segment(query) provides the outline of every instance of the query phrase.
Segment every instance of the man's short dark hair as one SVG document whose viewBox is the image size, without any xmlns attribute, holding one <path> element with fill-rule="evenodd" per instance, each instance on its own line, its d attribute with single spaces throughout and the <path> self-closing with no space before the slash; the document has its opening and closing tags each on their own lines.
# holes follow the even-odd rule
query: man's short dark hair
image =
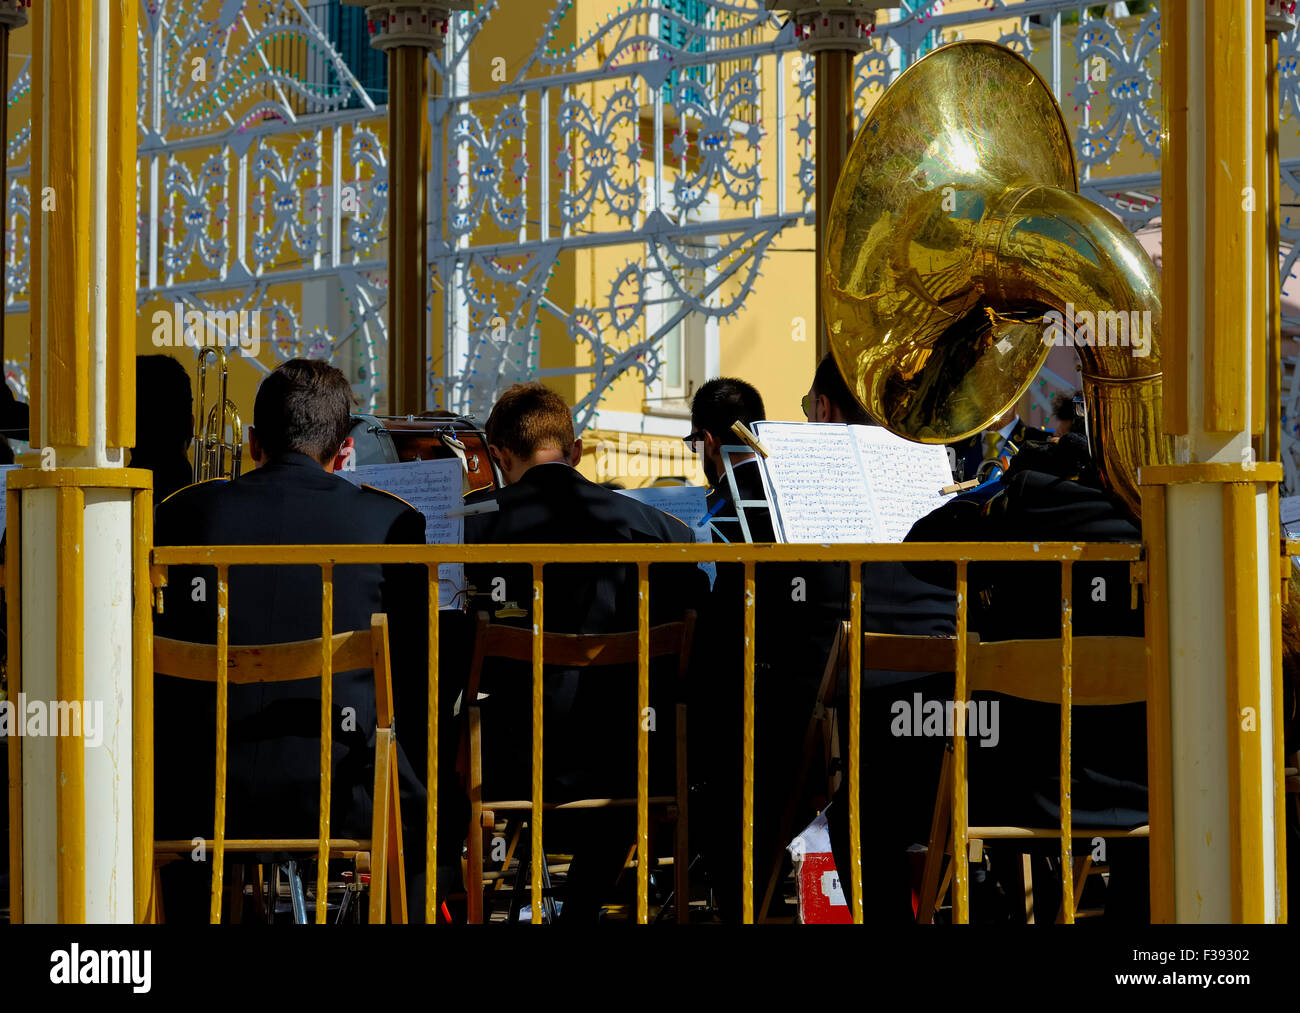
<svg viewBox="0 0 1300 1013">
<path fill-rule="evenodd" d="M 515 384 L 502 393 L 494 405 L 485 426 L 487 442 L 524 460 L 532 458 L 537 451 L 554 448 L 566 456 L 571 453 L 575 440 L 572 415 L 569 407 L 560 395 L 541 384 L 536 382 Z"/>
<path fill-rule="evenodd" d="M 825 396 L 836 407 L 846 423 L 853 424 L 869 424 L 873 421 L 849 389 L 832 354 L 828 353 L 821 360 L 816 370 L 812 385 L 812 394 Z"/>
<path fill-rule="evenodd" d="M 341 371 L 323 361 L 298 358 L 283 363 L 261 382 L 255 399 L 253 424 L 259 441 L 269 460 L 290 453 L 303 453 L 324 465 L 336 455 L 350 430 L 354 396 L 347 379 Z"/>
<path fill-rule="evenodd" d="M 1073 422 L 1077 417 L 1075 402 L 1075 397 L 1081 396 L 1081 391 L 1073 394 L 1059 393 L 1052 397 L 1052 418 L 1057 420 Z"/>
<path fill-rule="evenodd" d="M 754 386 L 738 378 L 720 377 L 708 381 L 699 388 L 692 401 L 691 414 L 693 428 L 705 430 L 723 443 L 737 441 L 730 428 L 737 420 L 748 426 L 755 422 L 765 420 L 766 414 L 761 396 Z"/>
<path fill-rule="evenodd" d="M 182 362 L 166 354 L 150 354 L 136 357 L 136 451 L 171 453 L 184 453 L 193 435 L 193 393 L 189 376 Z"/>
</svg>

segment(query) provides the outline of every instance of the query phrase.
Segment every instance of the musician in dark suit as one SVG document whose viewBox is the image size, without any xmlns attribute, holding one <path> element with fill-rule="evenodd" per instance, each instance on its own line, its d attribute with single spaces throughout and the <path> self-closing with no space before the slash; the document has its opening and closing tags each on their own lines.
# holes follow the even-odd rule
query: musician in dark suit
<svg viewBox="0 0 1300 1013">
<path fill-rule="evenodd" d="M 755 685 L 756 689 L 755 904 L 761 902 L 772 861 L 783 860 L 785 840 L 778 831 L 802 761 L 802 745 L 829 650 L 840 621 L 847 616 L 847 568 L 834 564 L 761 564 L 756 567 Z M 692 726 L 708 729 L 692 735 L 695 768 L 706 774 L 708 823 L 702 820 L 714 889 L 725 920 L 739 920 L 743 902 L 740 888 L 743 664 L 743 567 L 733 564 L 719 565 L 707 623 L 709 634 L 696 657 L 705 664 L 699 689 L 701 697 Z M 692 402 L 693 437 L 701 447 L 705 474 L 715 487 L 709 498 L 717 520 L 736 517 L 736 508 L 724 470 L 721 447 L 742 442 L 731 430 L 737 420 L 748 427 L 766 418 L 760 392 L 741 379 L 718 378 L 701 385 Z M 765 500 L 760 464 L 751 453 L 732 466 L 740 499 Z M 768 508 L 745 508 L 753 543 L 776 540 Z M 738 523 L 715 525 L 715 537 L 744 541 Z M 788 831 L 795 834 L 816 812 L 795 807 Z M 834 392 L 832 380 L 822 372 L 822 387 Z"/>
<path fill-rule="evenodd" d="M 918 522 L 908 537 L 915 540 L 940 540 L 1139 542 L 1141 531 L 1128 511 L 1104 489 L 1081 432 L 1073 431 L 1054 443 L 1028 443 L 1012 461 L 1004 493 L 978 509 L 951 502 Z M 997 745 L 970 750 L 971 820 L 980 824 L 1057 825 L 1059 821 L 1059 707 L 990 695 L 999 702 L 1001 731 Z M 1073 710 L 1071 797 L 1075 827 L 1133 828 L 1147 822 L 1146 709 L 1141 703 L 1107 707 L 1083 707 Z M 971 564 L 971 629 L 985 641 L 1060 636 L 1060 567 L 1055 564 Z M 1143 609 L 1131 607 L 1128 563 L 1077 563 L 1072 568 L 1072 628 L 1075 636 L 1143 636 Z M 1111 870 L 1107 891 L 1106 916 L 1139 922 L 1149 921 L 1146 840 L 1107 840 L 1105 846 Z M 1058 685 L 1059 670 L 1041 673 L 1049 685 Z M 1060 896 L 1039 908 L 1055 910 Z"/>
<path fill-rule="evenodd" d="M 1084 433 L 1083 415 L 1084 409 L 1084 398 L 1081 390 L 1072 394 L 1060 393 L 1052 397 L 1052 412 L 1051 421 L 1054 437 L 1059 438 L 1071 432 Z"/>
<path fill-rule="evenodd" d="M 958 497 L 916 522 L 907 541 L 1137 541 L 1140 532 L 1123 506 L 1104 490 L 1081 434 L 1071 432 L 1055 443 L 1030 443 L 1012 460 L 1003 489 L 988 501 Z M 922 691 L 924 700 L 951 698 L 951 675 L 946 673 L 913 683 L 886 684 L 864 672 L 862 798 L 864 846 L 884 831 L 894 851 L 925 839 L 939 777 L 944 740 L 937 736 L 899 736 L 886 709 L 890 696 L 911 706 L 914 691 Z M 968 749 L 971 824 L 1053 827 L 1059 823 L 1058 707 L 977 693 L 975 699 L 998 703 L 996 742 Z M 1075 827 L 1136 827 L 1146 821 L 1146 733 L 1144 704 L 1080 708 L 1073 711 L 1072 804 Z M 969 629 L 984 641 L 1060 636 L 1060 568 L 1052 563 L 980 563 L 969 566 Z M 867 608 L 868 627 L 891 633 L 952 635 L 954 628 L 952 564 L 911 564 L 907 569 L 910 586 L 886 595 L 892 611 Z M 1072 569 L 1073 635 L 1142 636 L 1143 613 L 1130 608 L 1127 563 L 1078 563 Z M 1106 915 L 1147 921 L 1145 841 L 1109 840 L 1106 847 L 1111 866 Z M 886 918 L 899 918 L 906 880 L 897 891 L 882 880 L 895 874 L 898 862 L 883 867 L 864 858 L 864 874 L 883 877 L 880 883 L 867 882 L 863 900 L 887 897 Z M 832 843 L 848 894 L 847 794 L 830 816 Z M 908 771 L 907 797 L 890 800 L 896 787 L 880 771 Z M 1057 910 L 1060 883 L 1056 897 L 1036 905 L 1039 910 Z M 1049 876 L 1038 875 L 1034 892 L 1042 894 Z M 1037 851 L 1052 855 L 1059 845 L 1054 839 Z M 1055 685 L 1060 673 L 1046 670 L 1041 677 Z M 863 588 L 869 600 L 883 589 Z"/>
<path fill-rule="evenodd" d="M 953 683 L 950 673 L 896 673 L 864 668 L 861 703 L 862 726 L 860 768 L 864 782 L 863 834 L 864 906 L 868 920 L 895 923 L 911 919 L 909 879 L 906 851 L 918 827 L 927 827 L 932 804 L 932 788 L 944 743 L 928 738 L 900 739 L 888 735 L 895 700 L 920 693 L 922 701 L 949 699 Z M 865 563 L 862 568 L 863 631 L 918 635 L 951 635 L 953 592 L 918 579 L 902 563 Z M 849 389 L 832 355 L 827 354 L 820 362 L 804 404 L 808 421 L 871 425 L 871 419 Z M 827 816 L 836 842 L 846 851 L 848 808 L 847 780 L 849 685 L 842 677 L 836 687 L 842 782 Z M 844 894 L 850 896 L 847 858 L 838 863 Z M 845 586 L 843 616 L 847 618 L 847 567 L 835 567 Z"/>
<path fill-rule="evenodd" d="M 257 468 L 233 480 L 216 479 L 179 490 L 156 508 L 156 545 L 424 544 L 424 517 L 403 500 L 374 488 L 355 486 L 333 473 L 348 451 L 352 395 L 346 376 L 325 362 L 297 359 L 282 364 L 260 384 L 249 446 Z M 319 682 L 297 681 L 230 688 L 227 835 L 231 837 L 314 837 L 317 832 L 319 783 Z M 215 693 L 212 685 L 159 676 L 156 687 L 156 831 L 161 839 L 211 838 L 213 829 Z M 394 687 L 396 727 L 421 738 L 424 711 L 411 702 L 424 700 L 426 589 L 423 567 L 359 565 L 333 568 L 333 633 L 369 628 L 372 613 L 388 614 Z M 238 645 L 290 642 L 320 637 L 322 582 L 319 567 L 305 566 L 233 566 L 229 572 L 229 644 Z M 370 837 L 376 697 L 371 670 L 334 673 L 332 837 Z M 155 629 L 158 636 L 203 643 L 216 641 L 217 585 L 214 567 L 172 567 Z M 406 856 L 414 889 L 423 865 L 424 788 L 398 745 Z M 167 900 L 168 921 L 204 916 L 208 869 L 185 861 L 165 867 L 163 875 L 179 882 Z"/>
<path fill-rule="evenodd" d="M 194 430 L 193 395 L 188 374 L 180 361 L 168 355 L 156 354 L 136 357 L 136 444 L 130 451 L 129 467 L 148 469 L 153 473 L 155 505 L 192 482 L 193 470 L 187 454 Z"/>
<path fill-rule="evenodd" d="M 503 393 L 484 427 L 488 444 L 505 480 L 504 489 L 467 496 L 467 507 L 495 500 L 498 510 L 466 517 L 465 542 L 478 544 L 693 542 L 692 532 L 677 519 L 592 482 L 575 471 L 583 448 L 574 435 L 571 412 L 561 396 L 539 384 L 518 384 Z M 545 682 L 545 796 L 547 800 L 635 796 L 637 710 L 635 670 L 548 670 Z M 544 576 L 544 624 L 546 632 L 598 634 L 637 630 L 639 592 L 635 565 L 548 564 Z M 547 845 L 571 832 L 576 850 L 567 881 L 561 920 L 575 922 L 594 920 L 634 838 L 634 810 L 595 810 L 547 816 Z M 482 702 L 485 791 L 493 797 L 530 797 L 531 711 L 528 672 L 514 664 L 485 668 L 481 690 L 489 696 Z M 532 577 L 527 565 L 467 566 L 467 580 L 476 591 L 472 609 L 489 611 L 493 622 L 532 629 Z M 650 624 L 679 621 L 687 609 L 699 610 L 708 582 L 697 565 L 665 564 L 651 567 Z M 675 658 L 651 666 L 651 703 L 656 717 L 651 738 L 652 788 L 671 785 Z"/>
<path fill-rule="evenodd" d="M 953 445 L 958 458 L 961 481 L 978 478 L 981 465 L 987 462 L 994 462 L 1007 451 L 1007 445 L 1011 444 L 1017 452 L 1029 442 L 1046 442 L 1052 434 L 1048 430 L 1028 425 L 1015 411 L 1013 406 L 985 430 Z"/>
<path fill-rule="evenodd" d="M 860 696 L 861 864 L 865 921 L 893 925 L 912 922 L 910 845 L 926 842 L 946 740 L 933 736 L 898 736 L 893 733 L 898 700 L 912 708 L 952 699 L 952 672 L 896 672 L 870 668 L 870 658 L 864 655 Z M 944 581 L 945 570 L 926 580 L 901 563 L 881 562 L 862 565 L 862 627 L 864 632 L 920 636 L 952 636 L 954 631 L 955 592 Z M 845 671 L 837 683 L 836 699 L 841 779 L 827 816 L 836 864 L 844 897 L 852 902 L 848 841 L 849 803 L 849 680 Z"/>
<path fill-rule="evenodd" d="M 809 422 L 840 423 L 859 425 L 873 424 L 867 412 L 850 391 L 832 354 L 827 353 L 819 363 L 809 390 L 803 401 L 803 411 Z"/>
<path fill-rule="evenodd" d="M 698 389 L 692 401 L 691 416 L 692 433 L 686 439 L 691 446 L 698 449 L 702 468 L 711 488 L 707 501 L 716 536 L 735 542 L 746 541 L 738 522 L 734 496 L 726 475 L 723 446 L 743 446 L 741 438 L 732 431 L 733 423 L 740 422 L 748 426 L 767 417 L 758 389 L 740 379 L 720 377 L 708 381 Z M 740 500 L 765 500 L 760 468 L 753 453 L 731 456 L 732 471 Z M 769 542 L 774 540 L 772 523 L 766 506 L 744 511 L 750 532 L 749 541 Z"/>
</svg>

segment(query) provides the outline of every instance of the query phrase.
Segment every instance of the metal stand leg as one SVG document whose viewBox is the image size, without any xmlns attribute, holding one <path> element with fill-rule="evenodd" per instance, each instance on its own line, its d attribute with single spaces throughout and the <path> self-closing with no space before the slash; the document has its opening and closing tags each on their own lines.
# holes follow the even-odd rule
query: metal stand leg
<svg viewBox="0 0 1300 1013">
<path fill-rule="evenodd" d="M 295 924 L 307 924 L 307 914 L 302 882 L 297 861 L 291 859 L 287 864 L 287 871 L 289 882 L 290 895 L 293 908 L 293 915 Z"/>
<path fill-rule="evenodd" d="M 543 855 L 542 869 L 543 885 L 543 911 L 545 915 L 545 921 L 550 924 L 555 924 L 558 914 L 558 908 L 545 855 Z"/>
<path fill-rule="evenodd" d="M 523 834 L 520 840 L 521 853 L 518 858 L 517 872 L 512 890 L 508 918 L 511 923 L 517 922 L 524 905 L 524 900 L 526 896 L 527 870 L 531 868 L 531 835 Z M 547 863 L 543 855 L 542 872 L 543 899 L 541 912 L 530 912 L 530 917 L 539 918 L 550 924 L 554 924 L 559 914 Z"/>
<path fill-rule="evenodd" d="M 517 923 L 522 910 L 526 875 L 526 871 L 530 866 L 529 856 L 531 847 L 531 835 L 525 834 L 521 836 L 520 853 L 517 859 L 517 869 L 511 893 L 511 897 L 507 916 L 510 923 Z"/>
</svg>

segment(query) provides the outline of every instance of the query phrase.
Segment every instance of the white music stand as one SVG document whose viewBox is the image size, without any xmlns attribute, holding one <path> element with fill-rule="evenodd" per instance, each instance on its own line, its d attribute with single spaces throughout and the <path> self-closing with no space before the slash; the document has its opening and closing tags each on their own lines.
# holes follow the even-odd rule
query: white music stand
<svg viewBox="0 0 1300 1013">
<path fill-rule="evenodd" d="M 778 542 L 785 541 L 775 505 L 770 494 L 770 487 L 763 456 L 747 445 L 727 445 L 720 448 L 724 464 L 724 477 L 730 491 L 730 499 L 736 510 L 736 517 L 710 518 L 709 527 L 723 543 L 732 543 L 717 524 L 738 524 L 742 541 L 752 544 L 753 539 L 746 513 L 749 509 L 766 509 L 770 518 L 774 534 Z M 733 456 L 749 455 L 758 464 L 766 499 L 741 499 L 733 471 Z"/>
</svg>

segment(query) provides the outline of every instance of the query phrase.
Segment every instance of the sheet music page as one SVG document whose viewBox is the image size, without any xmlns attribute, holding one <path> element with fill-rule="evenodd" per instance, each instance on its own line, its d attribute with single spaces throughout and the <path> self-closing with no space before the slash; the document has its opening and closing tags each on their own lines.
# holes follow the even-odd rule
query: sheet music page
<svg viewBox="0 0 1300 1013">
<path fill-rule="evenodd" d="M 1279 502 L 1280 518 L 1283 535 L 1291 538 L 1300 537 L 1300 496 L 1293 496 L 1289 497 L 1280 497 Z M 1294 566 L 1300 570 L 1300 556 L 1296 556 L 1291 558 Z"/>
<path fill-rule="evenodd" d="M 880 542 L 902 542 L 913 524 L 919 519 L 946 502 L 956 494 L 942 495 L 938 490 L 953 483 L 946 446 L 919 444 L 902 438 L 879 426 L 848 426 L 857 446 L 880 526 Z"/>
<path fill-rule="evenodd" d="M 677 518 L 690 528 L 696 542 L 711 543 L 712 538 L 709 526 L 703 522 L 707 515 L 707 490 L 701 486 L 675 485 L 626 490 L 617 490 L 622 494 Z M 709 577 L 711 588 L 716 578 L 716 563 L 699 563 L 698 565 Z"/>
<path fill-rule="evenodd" d="M 335 474 L 357 485 L 366 484 L 384 490 L 405 500 L 425 516 L 426 544 L 463 544 L 463 517 L 447 518 L 448 511 L 462 508 L 462 466 L 457 458 L 356 466 L 353 470 L 338 470 Z M 456 595 L 465 589 L 464 564 L 441 564 L 439 568 L 439 588 L 440 608 L 447 609 L 460 607 Z"/>
<path fill-rule="evenodd" d="M 675 485 L 617 491 L 623 495 L 675 517 L 691 528 L 696 541 L 711 541 L 707 526 L 699 527 L 707 512 L 707 490 L 701 486 Z"/>
<path fill-rule="evenodd" d="M 1294 528 L 1300 527 L 1300 496 L 1280 497 L 1279 502 L 1280 518 L 1282 525 Z"/>
<path fill-rule="evenodd" d="M 787 543 L 830 543 L 869 542 L 882 540 L 873 502 L 850 428 L 842 424 L 759 422 L 752 427 L 769 454 L 764 464 Z"/>
</svg>

